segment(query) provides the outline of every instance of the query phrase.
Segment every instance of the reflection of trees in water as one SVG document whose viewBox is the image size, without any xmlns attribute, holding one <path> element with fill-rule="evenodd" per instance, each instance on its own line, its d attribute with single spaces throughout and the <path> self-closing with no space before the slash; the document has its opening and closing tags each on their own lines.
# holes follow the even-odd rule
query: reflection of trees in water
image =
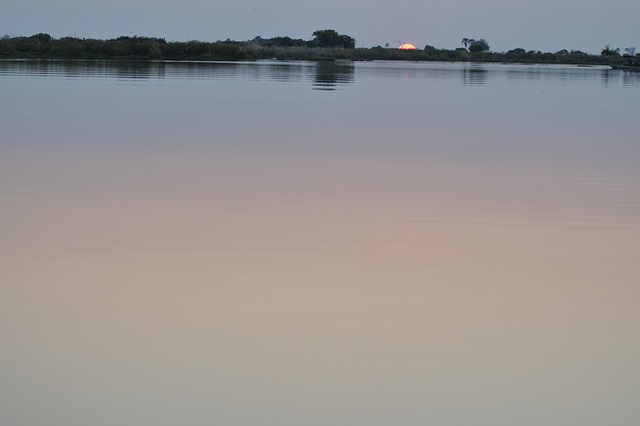
<svg viewBox="0 0 640 426">
<path fill-rule="evenodd" d="M 622 72 L 622 76 L 623 82 L 622 80 L 623 87 L 636 87 L 639 85 L 640 81 L 640 72 L 636 71 L 624 71 Z"/>
<path fill-rule="evenodd" d="M 315 68 L 315 76 L 313 86 L 314 90 L 335 90 L 338 85 L 353 83 L 354 79 L 354 65 L 352 62 L 332 61 L 324 61 L 322 62 L 317 62 Z"/>
<path fill-rule="evenodd" d="M 604 87 L 606 87 L 619 84 L 621 79 L 623 87 L 637 87 L 640 82 L 640 72 L 636 71 L 615 70 L 611 69 L 602 70 L 600 74 L 600 79 Z"/>
<path fill-rule="evenodd" d="M 22 72 L 33 75 L 43 75 L 62 76 L 66 78 L 76 78 L 90 76 L 113 77 L 121 79 L 134 79 L 163 78 L 165 71 L 165 65 L 161 62 L 121 60 L 123 61 L 109 60 L 31 60 L 22 62 L 8 61 L 4 62 L 8 68 L 18 69 Z"/>
<path fill-rule="evenodd" d="M 462 85 L 483 85 L 487 83 L 488 73 L 486 69 L 478 68 L 463 68 L 461 71 Z"/>
<path fill-rule="evenodd" d="M 122 62 L 116 62 L 112 64 L 110 70 L 114 72 L 119 79 L 137 79 L 160 78 L 164 78 L 166 67 L 164 63 L 160 62 L 130 61 L 126 61 Z"/>
</svg>

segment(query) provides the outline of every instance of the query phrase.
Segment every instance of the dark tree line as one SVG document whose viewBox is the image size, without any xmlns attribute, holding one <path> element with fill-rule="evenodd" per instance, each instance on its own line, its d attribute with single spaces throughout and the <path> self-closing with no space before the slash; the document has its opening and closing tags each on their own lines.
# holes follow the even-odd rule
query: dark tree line
<svg viewBox="0 0 640 426">
<path fill-rule="evenodd" d="M 266 47 L 298 47 L 321 48 L 338 48 L 355 49 L 355 39 L 347 35 L 341 34 L 331 29 L 325 30 L 318 30 L 313 33 L 314 39 L 307 41 L 300 39 L 293 39 L 289 37 L 276 37 L 269 39 L 264 39 L 258 36 L 249 43 Z"/>
<path fill-rule="evenodd" d="M 286 60 L 394 60 L 504 62 L 584 64 L 614 64 L 627 62 L 630 56 L 634 57 L 635 49 L 627 48 L 623 56 L 618 49 L 605 48 L 600 55 L 592 55 L 579 51 L 562 50 L 554 53 L 535 51 L 529 51 L 519 48 L 500 53 L 491 51 L 486 40 L 462 39 L 463 47 L 452 50 L 436 48 L 427 44 L 424 49 L 406 50 L 379 47 L 367 48 L 355 48 L 355 39 L 332 30 L 319 30 L 314 32 L 311 40 L 293 39 L 289 37 L 276 37 L 268 39 L 257 37 L 249 41 L 234 41 L 230 40 L 213 42 L 190 41 L 186 42 L 167 42 L 164 38 L 125 36 L 109 40 L 87 39 L 68 37 L 56 39 L 47 34 L 41 33 L 28 37 L 5 37 L 0 39 L 0 58 L 122 59 L 216 60 L 250 60 L 275 58 Z"/>
<path fill-rule="evenodd" d="M 41 33 L 28 37 L 0 38 L 0 57 L 67 58 L 105 59 L 118 58 L 163 59 L 189 59 L 216 60 L 253 59 L 245 53 L 241 53 L 242 48 L 249 46 L 275 47 L 331 48 L 355 49 L 355 41 L 352 37 L 338 33 L 334 30 L 318 30 L 313 33 L 314 38 L 308 41 L 286 37 L 276 37 L 269 39 L 256 38 L 249 42 L 240 42 L 228 40 L 213 43 L 196 41 L 182 42 L 168 42 L 164 39 L 152 37 L 124 36 L 109 40 L 85 39 L 66 37 L 55 39 L 48 34 Z"/>
</svg>

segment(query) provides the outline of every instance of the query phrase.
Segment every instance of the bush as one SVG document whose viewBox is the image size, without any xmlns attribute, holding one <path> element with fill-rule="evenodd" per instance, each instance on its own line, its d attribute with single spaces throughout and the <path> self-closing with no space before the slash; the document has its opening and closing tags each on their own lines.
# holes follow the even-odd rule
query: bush
<svg viewBox="0 0 640 426">
<path fill-rule="evenodd" d="M 315 40 L 313 41 L 317 47 L 337 47 L 348 48 L 352 49 L 355 48 L 355 39 L 347 35 L 342 35 L 331 29 L 325 30 L 318 30 L 313 33 Z"/>
<path fill-rule="evenodd" d="M 485 39 L 481 39 L 477 41 L 472 41 L 470 45 L 469 46 L 469 51 L 475 53 L 483 52 L 491 50 L 489 45 L 486 41 Z"/>
<path fill-rule="evenodd" d="M 602 56 L 620 56 L 620 49 L 618 48 L 614 49 L 610 49 L 610 48 L 608 45 L 602 50 L 601 55 Z"/>
</svg>

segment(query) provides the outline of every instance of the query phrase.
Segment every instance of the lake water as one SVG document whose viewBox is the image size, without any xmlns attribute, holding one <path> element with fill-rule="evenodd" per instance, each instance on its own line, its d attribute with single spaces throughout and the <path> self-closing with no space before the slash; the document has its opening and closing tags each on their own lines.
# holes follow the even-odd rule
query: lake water
<svg viewBox="0 0 640 426">
<path fill-rule="evenodd" d="M 482 64 L 257 62 L 253 63 L 133 63 L 0 61 L 0 414 L 2 425 L 618 425 L 638 425 L 640 414 L 640 74 L 590 67 Z"/>
</svg>

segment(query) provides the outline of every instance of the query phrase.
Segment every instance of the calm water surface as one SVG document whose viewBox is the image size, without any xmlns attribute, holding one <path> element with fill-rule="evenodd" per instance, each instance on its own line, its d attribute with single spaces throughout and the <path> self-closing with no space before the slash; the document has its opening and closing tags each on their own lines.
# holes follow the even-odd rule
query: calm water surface
<svg viewBox="0 0 640 426">
<path fill-rule="evenodd" d="M 590 67 L 408 63 L 129 63 L 0 61 L 0 410 L 3 425 L 638 425 L 640 414 L 640 148 L 637 125 L 640 108 L 640 74 Z"/>
</svg>

